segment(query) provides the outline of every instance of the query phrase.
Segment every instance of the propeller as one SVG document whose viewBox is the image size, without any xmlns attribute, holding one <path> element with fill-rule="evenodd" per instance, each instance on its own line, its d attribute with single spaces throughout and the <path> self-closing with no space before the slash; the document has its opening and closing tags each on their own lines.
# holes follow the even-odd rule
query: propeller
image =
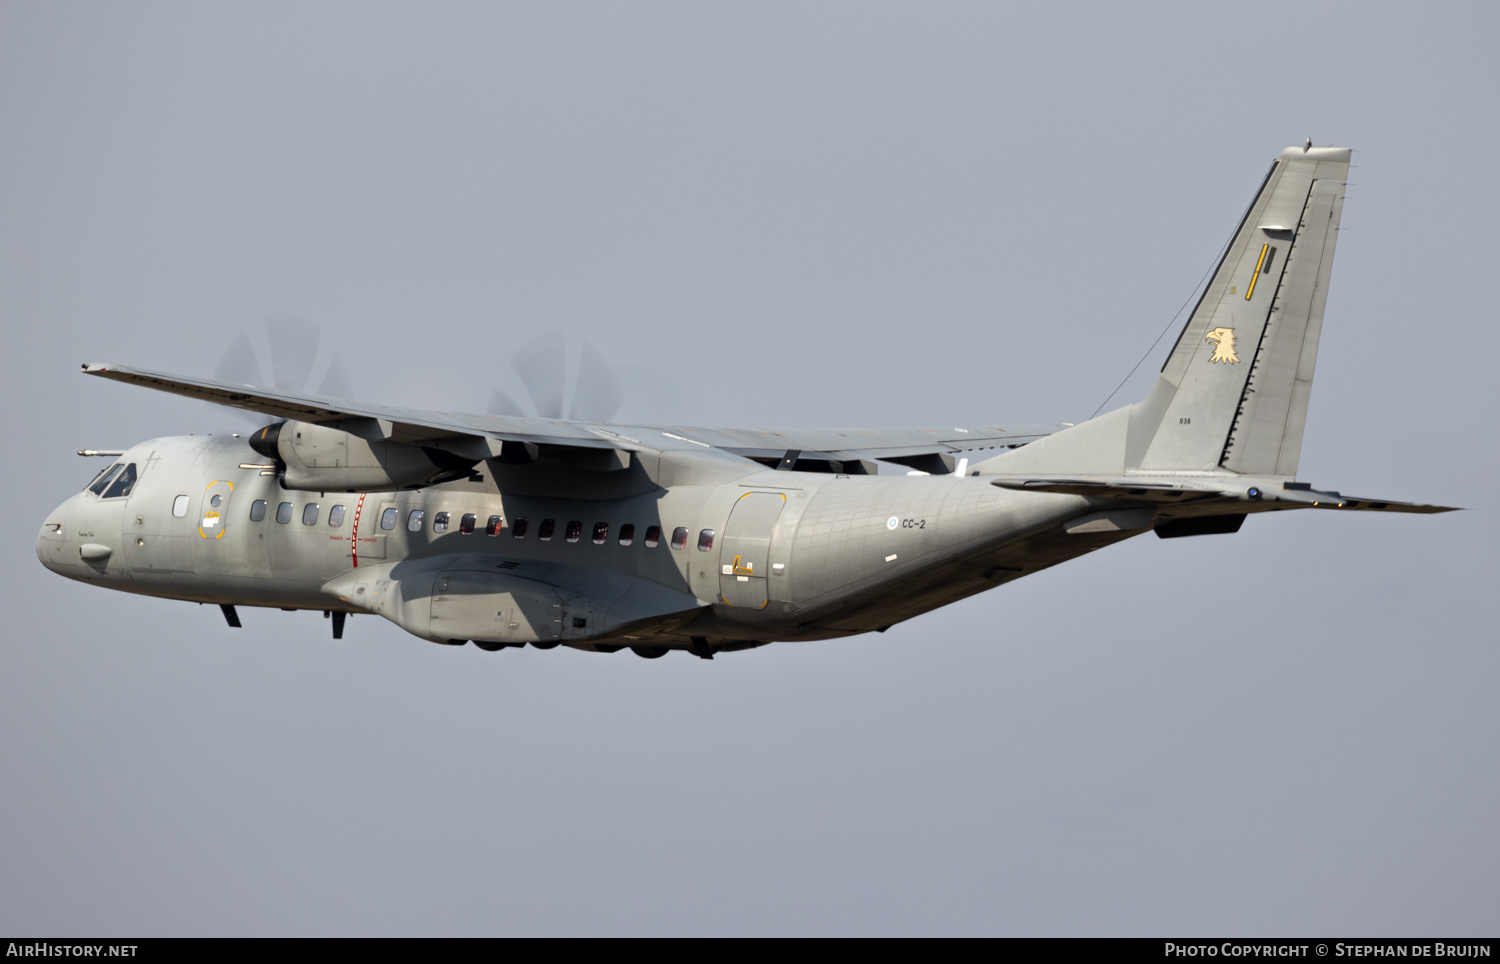
<svg viewBox="0 0 1500 964">
<path fill-rule="evenodd" d="M 258 351 L 248 332 L 242 331 L 232 339 L 214 371 L 215 380 L 265 388 L 269 371 L 269 386 L 282 391 L 318 394 L 340 398 L 351 398 L 355 392 L 346 365 L 336 350 L 322 365 L 321 379 L 315 382 L 314 375 L 319 367 L 322 332 L 318 325 L 296 315 L 276 313 L 265 316 L 263 328 L 265 352 Z M 216 414 L 231 410 L 240 421 L 260 427 L 268 418 L 256 413 L 210 404 Z M 268 367 L 263 367 L 262 360 L 269 361 Z"/>
<path fill-rule="evenodd" d="M 590 342 L 579 340 L 577 352 L 570 352 L 569 339 L 559 332 L 541 334 L 520 345 L 509 361 L 526 392 L 527 406 L 499 388 L 491 392 L 485 410 L 488 414 L 608 422 L 622 406 L 626 397 L 618 377 L 606 355 Z M 336 350 L 322 362 L 323 333 L 319 326 L 297 315 L 278 313 L 265 316 L 263 341 L 252 339 L 251 331 L 242 331 L 232 339 L 214 371 L 214 379 L 256 387 L 270 386 L 281 391 L 311 393 L 338 398 L 352 398 L 355 392 L 347 367 Z M 266 416 L 209 403 L 216 414 L 231 411 L 243 424 L 264 425 Z M 572 370 L 571 393 L 565 390 Z"/>
<path fill-rule="evenodd" d="M 620 408 L 625 400 L 623 388 L 612 366 L 603 352 L 589 342 L 582 342 L 575 363 L 571 395 L 565 400 L 569 356 L 567 339 L 560 333 L 548 333 L 534 337 L 518 348 L 511 358 L 511 365 L 525 388 L 531 404 L 529 410 L 504 391 L 497 389 L 491 392 L 486 410 L 487 414 L 603 422 L 610 420 Z"/>
</svg>

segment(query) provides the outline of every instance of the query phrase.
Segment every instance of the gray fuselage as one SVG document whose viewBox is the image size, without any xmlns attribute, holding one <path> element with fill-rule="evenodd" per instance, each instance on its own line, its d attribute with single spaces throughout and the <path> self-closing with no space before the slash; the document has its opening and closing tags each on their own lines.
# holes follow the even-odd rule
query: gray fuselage
<svg viewBox="0 0 1500 964">
<path fill-rule="evenodd" d="M 382 614 L 417 635 L 437 641 L 486 638 L 611 650 L 636 643 L 690 649 L 695 639 L 728 650 L 772 641 L 825 638 L 878 629 L 1135 533 L 1064 531 L 1062 523 L 1091 511 L 1084 497 L 999 490 L 983 478 L 944 476 L 852 476 L 768 470 L 745 460 L 715 458 L 680 484 L 646 485 L 607 500 L 572 497 L 565 486 L 518 485 L 524 496 L 496 483 L 509 469 L 482 462 L 468 478 L 405 492 L 294 492 L 237 436 L 182 436 L 140 442 L 114 462 L 135 467 L 136 479 L 127 494 L 81 491 L 51 513 L 36 546 L 43 564 L 69 578 L 129 592 L 208 603 Z"/>
</svg>

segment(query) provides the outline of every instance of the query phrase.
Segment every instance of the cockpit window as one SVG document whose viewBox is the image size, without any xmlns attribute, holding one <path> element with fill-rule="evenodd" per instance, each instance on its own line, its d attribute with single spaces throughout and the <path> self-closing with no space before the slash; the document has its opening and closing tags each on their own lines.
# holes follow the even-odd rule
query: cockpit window
<svg viewBox="0 0 1500 964">
<path fill-rule="evenodd" d="M 114 479 L 102 497 L 107 499 L 129 497 L 137 480 L 137 471 L 135 463 L 129 463 Z"/>
<path fill-rule="evenodd" d="M 110 466 L 99 475 L 94 482 L 90 484 L 87 488 L 97 496 L 102 495 L 105 489 L 123 467 L 123 463 L 117 463 Z"/>
<path fill-rule="evenodd" d="M 103 490 L 103 486 L 108 484 L 108 480 L 106 476 L 112 477 L 113 473 L 119 470 L 121 464 L 115 463 L 105 467 L 85 486 L 85 490 L 92 491 L 97 495 Z"/>
</svg>

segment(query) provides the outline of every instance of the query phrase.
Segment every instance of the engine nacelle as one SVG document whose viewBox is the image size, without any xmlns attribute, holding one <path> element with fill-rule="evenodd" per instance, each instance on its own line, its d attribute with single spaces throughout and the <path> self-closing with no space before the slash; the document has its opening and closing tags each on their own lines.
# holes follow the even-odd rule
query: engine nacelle
<svg viewBox="0 0 1500 964">
<path fill-rule="evenodd" d="M 297 421 L 286 421 L 270 425 L 252 435 L 248 443 L 256 452 L 283 465 L 282 482 L 287 489 L 318 491 L 389 491 L 427 485 L 463 474 L 476 462 L 439 449 L 381 438 L 370 440 L 337 427 Z"/>
</svg>

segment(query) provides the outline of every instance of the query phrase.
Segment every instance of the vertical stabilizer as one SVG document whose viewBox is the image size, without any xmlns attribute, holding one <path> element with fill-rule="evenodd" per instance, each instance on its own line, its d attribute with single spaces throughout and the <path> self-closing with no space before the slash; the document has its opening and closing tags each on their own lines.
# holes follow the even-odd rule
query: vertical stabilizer
<svg viewBox="0 0 1500 964">
<path fill-rule="evenodd" d="M 1125 472 L 1296 475 L 1350 157 L 1348 148 L 1288 147 L 1274 162 L 1149 394 L 1139 402 L 975 466 L 983 475 L 1052 472 L 1103 475 Z"/>
<path fill-rule="evenodd" d="M 1160 374 L 1173 394 L 1137 467 L 1143 471 L 1214 470 L 1292 476 L 1296 471 L 1351 152 L 1341 148 L 1288 148 L 1278 158 Z"/>
</svg>

